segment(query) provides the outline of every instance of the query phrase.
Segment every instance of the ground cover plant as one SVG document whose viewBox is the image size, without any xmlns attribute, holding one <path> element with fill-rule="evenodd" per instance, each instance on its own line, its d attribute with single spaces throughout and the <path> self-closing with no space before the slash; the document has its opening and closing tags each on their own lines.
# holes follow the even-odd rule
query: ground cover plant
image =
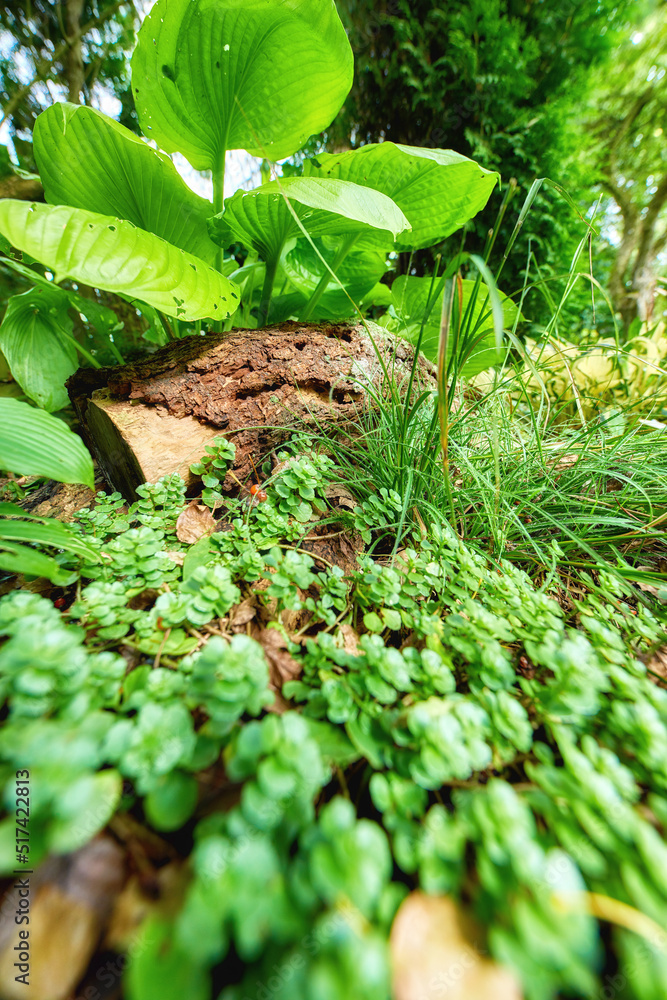
<svg viewBox="0 0 667 1000">
<path fill-rule="evenodd" d="M 315 517 L 346 518 L 325 499 L 340 472 L 313 441 L 298 437 L 280 458 L 282 469 L 265 484 L 266 501 L 226 500 L 218 531 L 184 543 L 179 539 L 189 507 L 178 476 L 147 488 L 128 511 L 119 495 L 103 496 L 70 527 L 71 546 L 53 538 L 64 601 L 17 589 L 0 600 L 0 670 L 8 713 L 0 738 L 10 810 L 16 769 L 29 768 L 33 800 L 30 828 L 31 862 L 80 848 L 107 826 L 125 843 L 143 839 L 160 885 L 148 917 L 123 943 L 131 949 L 123 987 L 129 997 L 202 996 L 389 996 L 391 976 L 418 979 L 397 996 L 445 986 L 454 960 L 415 942 L 404 955 L 397 940 L 402 920 L 425 919 L 432 933 L 467 914 L 479 920 L 478 932 L 457 945 L 467 957 L 462 995 L 474 996 L 478 976 L 501 996 L 596 996 L 613 978 L 622 997 L 661 997 L 667 976 L 664 935 L 665 887 L 660 883 L 667 755 L 664 718 L 667 695 L 655 677 L 664 616 L 612 573 L 597 571 L 574 599 L 556 575 L 548 594 L 511 562 L 481 555 L 459 538 L 442 517 L 405 529 L 396 559 L 377 555 L 401 526 L 401 494 L 380 489 L 346 516 L 367 540 L 351 573 L 306 550 Z M 0 826 L 3 870 L 16 866 L 15 821 L 11 814 Z M 232 450 L 223 443 L 211 452 L 209 490 L 222 477 Z M 178 907 L 169 888 L 169 873 L 183 882 Z M 119 820 L 133 818 L 131 836 Z M 428 897 L 446 908 L 430 911 Z"/>
<path fill-rule="evenodd" d="M 665 650 L 665 337 L 660 324 L 644 324 L 627 338 L 567 337 L 563 316 L 575 286 L 596 287 L 587 254 L 595 222 L 587 221 L 559 300 L 530 257 L 519 294 L 503 295 L 503 266 L 541 184 L 530 192 L 499 264 L 493 250 L 500 224 L 511 218 L 513 186 L 507 186 L 484 252 L 437 262 L 431 274 L 380 282 L 397 251 L 419 252 L 458 229 L 486 203 L 499 178 L 456 153 L 384 143 L 310 157 L 254 190 L 223 198 L 225 151 L 242 147 L 273 160 L 294 151 L 335 114 L 350 85 L 351 54 L 332 2 L 158 0 L 141 30 L 132 65 L 139 122 L 154 148 L 91 108 L 56 104 L 37 120 L 34 150 L 49 203 L 0 202 L 0 230 L 14 247 L 4 261 L 36 287 L 10 301 L 0 340 L 27 400 L 0 399 L 0 468 L 9 473 L 0 507 L 0 688 L 2 701 L 0 871 L 7 879 L 2 915 L 21 913 L 15 871 L 34 871 L 29 973 L 40 997 L 141 1000 L 355 1000 L 618 998 L 660 1000 L 667 994 L 667 674 Z M 433 361 L 432 382 L 378 354 L 382 375 L 345 426 L 294 427 L 280 446 L 256 458 L 253 478 L 236 480 L 234 434 L 219 437 L 191 467 L 195 487 L 174 474 L 139 487 L 134 504 L 106 488 L 65 523 L 37 512 L 29 494 L 44 478 L 93 486 L 96 470 L 81 440 L 60 418 L 66 376 L 80 363 L 123 356 L 122 317 L 78 285 L 120 293 L 150 321 L 144 346 L 295 317 L 303 323 L 373 314 L 387 332 Z M 212 204 L 186 189 L 167 154 L 177 151 L 214 177 Z M 547 297 L 552 321 L 522 341 L 535 293 Z M 13 945 L 0 937 L 0 993 L 15 980 Z M 18 812 L 29 789 L 29 816 Z"/>
</svg>

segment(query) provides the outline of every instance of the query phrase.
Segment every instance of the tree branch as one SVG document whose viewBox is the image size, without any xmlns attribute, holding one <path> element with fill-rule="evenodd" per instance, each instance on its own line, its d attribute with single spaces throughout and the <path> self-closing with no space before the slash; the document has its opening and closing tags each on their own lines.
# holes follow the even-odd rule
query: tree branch
<svg viewBox="0 0 667 1000">
<path fill-rule="evenodd" d="M 636 225 L 639 217 L 639 210 L 628 193 L 622 188 L 615 178 L 609 177 L 602 178 L 601 184 L 616 202 L 620 210 L 626 225 Z"/>
<path fill-rule="evenodd" d="M 648 88 L 638 95 L 633 105 L 614 133 L 614 138 L 610 145 L 610 156 L 609 160 L 610 166 L 610 173 L 616 174 L 616 156 L 617 152 L 630 129 L 641 112 L 654 96 L 654 92 L 653 88 Z"/>
<path fill-rule="evenodd" d="M 667 246 L 667 229 L 654 241 L 652 249 L 653 253 L 656 258 L 664 251 Z"/>
<path fill-rule="evenodd" d="M 635 266 L 635 273 L 646 265 L 647 258 L 652 254 L 652 246 L 655 227 L 661 212 L 667 202 L 667 174 L 665 174 L 650 202 L 643 220 L 642 230 L 639 241 Z"/>
<path fill-rule="evenodd" d="M 35 75 L 32 79 L 15 93 L 4 108 L 0 126 L 12 116 L 21 103 L 37 83 L 46 79 L 49 75 L 51 69 L 71 47 L 83 38 L 87 34 L 107 21 L 115 14 L 118 9 L 126 4 L 128 0 L 118 0 L 112 6 L 82 27 L 72 36 L 64 40 L 55 50 L 51 58 L 47 60 L 42 60 L 37 67 Z"/>
</svg>

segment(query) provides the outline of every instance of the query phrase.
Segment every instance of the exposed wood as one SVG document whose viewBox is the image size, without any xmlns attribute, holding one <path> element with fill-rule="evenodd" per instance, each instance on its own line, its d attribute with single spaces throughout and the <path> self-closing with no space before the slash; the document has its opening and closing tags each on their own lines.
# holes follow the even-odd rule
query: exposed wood
<svg viewBox="0 0 667 1000">
<path fill-rule="evenodd" d="M 86 436 L 111 484 L 128 499 L 135 499 L 138 484 L 178 471 L 191 487 L 195 484 L 188 467 L 200 458 L 211 439 L 222 434 L 237 445 L 236 476 L 243 481 L 252 475 L 254 463 L 278 444 L 294 426 L 353 420 L 367 401 L 366 386 L 380 384 L 383 370 L 373 340 L 398 379 L 407 377 L 413 352 L 407 343 L 387 338 L 375 327 L 372 341 L 362 325 L 344 324 L 316 326 L 290 323 L 257 331 L 236 331 L 230 334 L 187 338 L 169 345 L 140 362 L 112 369 L 82 369 L 69 380 L 68 388 Z M 435 387 L 433 367 L 423 359 L 419 362 L 420 381 Z"/>
</svg>

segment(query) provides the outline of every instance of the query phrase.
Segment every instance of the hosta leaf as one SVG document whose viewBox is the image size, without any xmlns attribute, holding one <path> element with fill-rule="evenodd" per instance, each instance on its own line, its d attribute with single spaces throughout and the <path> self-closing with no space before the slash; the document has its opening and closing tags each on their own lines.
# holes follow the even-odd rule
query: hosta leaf
<svg viewBox="0 0 667 1000">
<path fill-rule="evenodd" d="M 396 246 L 398 250 L 414 250 L 432 246 L 453 233 L 479 212 L 486 204 L 499 179 L 499 175 L 480 166 L 474 161 L 452 151 L 408 146 L 386 142 L 379 144 L 371 144 L 340 154 L 320 154 L 304 164 L 304 176 L 338 178 L 374 188 L 391 197 L 405 214 L 412 228 L 397 237 Z"/>
<path fill-rule="evenodd" d="M 65 293 L 54 287 L 48 288 L 39 286 L 21 295 L 10 298 L 0 330 L 0 346 L 14 378 L 29 398 L 48 411 L 56 411 L 70 404 L 64 385 L 66 380 L 78 367 L 77 352 L 72 339 L 73 324 L 68 314 L 69 301 Z"/>
<path fill-rule="evenodd" d="M 319 302 L 311 318 L 332 320 L 346 318 L 354 314 L 355 310 L 349 298 L 358 305 L 374 287 L 386 271 L 386 255 L 373 249 L 358 249 L 354 247 L 338 267 L 336 275 L 348 294 L 344 292 L 332 281 L 331 286 Z M 299 239 L 293 249 L 282 258 L 283 270 L 296 290 L 302 293 L 306 301 L 311 296 L 325 272 L 324 265 L 307 239 Z M 315 241 L 317 248 L 329 265 L 333 266 L 337 250 L 337 240 L 328 237 Z"/>
<path fill-rule="evenodd" d="M 301 231 L 286 201 L 287 196 L 294 211 L 311 237 L 352 235 L 362 233 L 381 246 L 391 245 L 395 235 L 407 227 L 407 220 L 391 200 L 379 192 L 351 183 L 329 179 L 293 177 L 270 182 L 250 191 L 239 191 L 225 202 L 224 211 L 209 222 L 212 239 L 221 246 L 228 246 L 237 241 L 255 250 L 266 260 L 276 260 L 286 241 L 301 236 Z"/>
<path fill-rule="evenodd" d="M 53 583 L 59 586 L 67 585 L 71 581 L 72 573 L 63 570 L 56 560 L 27 546 L 0 541 L 0 569 L 12 573 L 49 579 Z"/>
<path fill-rule="evenodd" d="M 361 297 L 380 280 L 387 270 L 387 261 L 386 254 L 372 249 L 358 249 L 354 246 L 340 266 L 337 273 L 341 282 L 353 295 Z M 285 256 L 282 263 L 286 274 L 295 287 L 307 294 L 314 292 L 326 268 L 308 239 L 299 239 L 296 244 Z M 331 236 L 314 240 L 317 250 L 328 264 L 332 265 L 337 249 L 337 240 Z"/>
<path fill-rule="evenodd" d="M 432 278 L 402 275 L 398 277 L 392 285 L 392 305 L 384 325 L 416 344 L 424 315 L 432 302 L 432 307 L 424 324 L 424 330 L 420 348 L 426 357 L 437 364 L 444 290 L 434 299 L 429 297 L 433 287 Z M 475 346 L 462 370 L 462 375 L 469 378 L 501 361 L 505 355 L 505 350 L 497 351 L 495 343 L 495 335 L 490 300 L 486 287 L 482 284 L 479 288 L 470 316 L 466 323 L 468 334 L 480 342 Z M 511 328 L 517 316 L 517 306 L 500 292 L 505 328 Z M 461 317 L 464 317 L 475 287 L 474 280 L 465 279 L 461 281 L 462 291 Z M 448 342 L 448 357 L 454 348 L 454 332 L 452 329 Z"/>
<path fill-rule="evenodd" d="M 70 551 L 82 556 L 93 562 L 99 562 L 99 554 L 94 548 L 86 543 L 81 537 L 76 535 L 65 525 L 54 519 L 45 519 L 41 522 L 37 522 L 17 519 L 15 515 L 24 515 L 23 511 L 15 505 L 0 504 L 0 513 L 5 514 L 8 508 L 13 508 L 11 518 L 0 518 L 0 539 L 23 542 L 32 542 Z"/>
<path fill-rule="evenodd" d="M 47 477 L 63 483 L 82 483 L 94 488 L 94 476 L 92 459 L 80 438 L 71 431 L 63 421 L 22 401 L 9 398 L 0 398 L 0 469 L 22 475 Z"/>
<path fill-rule="evenodd" d="M 218 169 L 226 149 L 242 149 L 274 161 L 294 154 L 310 135 L 324 130 L 335 117 L 352 85 L 353 69 L 352 52 L 333 0 L 157 0 L 142 27 L 132 62 L 132 86 L 142 131 L 167 152 L 181 151 L 196 170 Z"/>
<path fill-rule="evenodd" d="M 66 103 L 52 105 L 36 119 L 33 140 L 33 148 L 48 203 L 66 205 L 124 219 L 209 263 L 214 264 L 216 249 L 208 235 L 206 220 L 214 214 L 211 203 L 195 194 L 185 183 L 168 157 L 154 149 L 125 127 L 93 108 Z"/>
<path fill-rule="evenodd" d="M 126 221 L 66 206 L 52 206 L 6 199 L 0 201 L 0 231 L 17 248 L 26 252 L 54 271 L 57 283 L 67 278 L 145 302 L 170 316 L 185 320 L 194 320 L 208 317 L 223 318 L 238 307 L 238 292 L 229 280 L 199 259 Z"/>
</svg>

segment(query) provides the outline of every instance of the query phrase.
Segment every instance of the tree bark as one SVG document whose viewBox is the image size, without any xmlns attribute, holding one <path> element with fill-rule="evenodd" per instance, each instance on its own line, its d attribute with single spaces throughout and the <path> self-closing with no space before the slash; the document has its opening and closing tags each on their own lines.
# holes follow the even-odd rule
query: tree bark
<svg viewBox="0 0 667 1000">
<path fill-rule="evenodd" d="M 79 104 L 85 81 L 82 46 L 81 23 L 84 7 L 84 0 L 67 0 L 66 13 L 66 24 L 67 36 L 70 44 L 65 55 L 64 71 L 68 89 L 68 100 L 72 103 Z"/>
<path fill-rule="evenodd" d="M 68 389 L 86 438 L 109 482 L 129 500 L 136 499 L 136 486 L 178 471 L 192 490 L 199 491 L 199 481 L 188 472 L 216 436 L 225 436 L 237 446 L 233 475 L 243 483 L 253 475 L 254 468 L 298 426 L 318 433 L 323 424 L 354 422 L 369 403 L 368 387 L 380 387 L 383 371 L 380 356 L 398 382 L 407 380 L 413 355 L 408 343 L 388 337 L 371 325 L 372 339 L 361 324 L 287 324 L 262 330 L 184 338 L 161 349 L 146 360 L 112 369 L 82 369 L 69 380 Z M 417 384 L 434 391 L 437 386 L 433 365 L 419 358 Z M 229 491 L 239 489 L 232 476 L 223 485 Z"/>
</svg>

